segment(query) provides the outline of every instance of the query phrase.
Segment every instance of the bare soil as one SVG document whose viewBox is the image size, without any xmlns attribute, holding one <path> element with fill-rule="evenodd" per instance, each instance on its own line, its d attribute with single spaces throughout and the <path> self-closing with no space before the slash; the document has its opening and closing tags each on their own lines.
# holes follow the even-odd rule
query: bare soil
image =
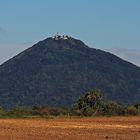
<svg viewBox="0 0 140 140">
<path fill-rule="evenodd" d="M 34 119 L 0 119 L 0 140 L 140 140 L 140 117 L 98 117 L 94 118 L 66 118 L 44 119 L 40 119 L 42 118 Z"/>
</svg>

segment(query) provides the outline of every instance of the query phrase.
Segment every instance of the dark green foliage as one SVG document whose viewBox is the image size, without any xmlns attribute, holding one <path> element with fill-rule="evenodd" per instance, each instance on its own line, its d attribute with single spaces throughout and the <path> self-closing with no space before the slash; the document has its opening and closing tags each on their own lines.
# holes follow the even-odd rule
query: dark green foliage
<svg viewBox="0 0 140 140">
<path fill-rule="evenodd" d="M 6 114 L 21 116 L 19 115 L 23 115 L 27 116 L 33 114 L 33 112 L 32 108 L 27 107 L 23 107 L 19 106 L 17 107 L 12 109 L 6 112 L 8 113 Z"/>
<path fill-rule="evenodd" d="M 138 115 L 139 113 L 138 109 L 133 106 L 128 106 L 127 109 L 127 113 L 130 115 Z"/>
<path fill-rule="evenodd" d="M 113 101 L 106 101 L 108 102 L 104 102 L 102 108 L 102 115 L 122 115 L 127 114 L 127 108 L 124 106 L 120 105 L 117 103 Z"/>
<path fill-rule="evenodd" d="M 86 93 L 85 96 L 80 98 L 77 104 L 78 104 L 79 113 L 81 113 L 81 114 L 89 116 L 90 115 L 96 115 L 94 114 L 99 113 L 100 110 L 102 105 L 102 96 L 100 91 L 95 89 L 94 90 L 90 90 L 92 91 Z"/>
<path fill-rule="evenodd" d="M 65 115 L 69 115 L 69 109 L 65 108 L 57 108 L 45 106 L 36 107 L 38 106 L 34 107 L 33 106 L 31 114 L 33 115 L 46 116 L 58 116 Z"/>
<path fill-rule="evenodd" d="M 1 106 L 0 109 L 0 116 L 4 114 L 5 114 L 5 112 L 3 108 Z"/>
<path fill-rule="evenodd" d="M 11 109 L 7 111 L 3 110 L 3 108 L 0 108 L 0 118 L 26 118 L 41 117 L 45 118 L 56 117 L 66 116 L 64 117 L 75 116 L 98 116 L 115 116 L 122 115 L 120 116 L 129 115 L 140 115 L 139 108 L 136 106 L 140 104 L 138 104 L 131 106 L 124 106 L 117 103 L 113 101 L 104 101 L 101 94 L 100 90 L 97 90 L 95 89 L 88 92 L 78 100 L 76 104 L 72 105 L 74 106 L 70 108 L 57 108 L 45 106 L 41 106 L 25 107 L 18 107 Z"/>
<path fill-rule="evenodd" d="M 36 117 L 44 117 L 55 116 L 68 115 L 68 110 L 64 110 L 63 108 L 56 108 L 41 106 L 36 107 L 38 106 L 34 107 L 17 107 L 6 111 L 2 109 L 0 111 L 0 118 L 27 118 L 31 117 L 29 118 Z"/>
<path fill-rule="evenodd" d="M 104 95 L 105 99 L 113 100 L 121 103 L 128 104 L 135 103 L 139 101 L 140 97 L 140 68 L 117 57 L 109 53 L 99 50 L 87 47 L 84 43 L 78 40 L 71 38 L 64 40 L 55 40 L 51 38 L 48 38 L 36 44 L 32 47 L 24 51 L 18 55 L 6 62 L 0 66 L 0 102 L 3 108 L 12 108 L 18 106 L 28 106 L 39 105 L 41 106 L 46 105 L 56 107 L 71 107 L 72 104 L 77 101 L 80 96 L 84 93 L 94 88 L 103 90 Z"/>
<path fill-rule="evenodd" d="M 108 116 L 117 115 L 138 115 L 139 113 L 139 104 L 137 104 L 133 106 L 125 106 L 121 105 L 116 102 L 112 101 L 104 101 L 102 97 L 102 95 L 100 91 L 101 90 L 97 90 L 96 89 L 92 90 L 85 94 L 85 96 L 82 96 L 78 101 L 74 108 L 76 113 L 74 114 L 79 115 L 89 116 L 98 115 L 110 115 Z"/>
<path fill-rule="evenodd" d="M 139 110 L 140 110 L 140 103 L 136 103 L 135 105 L 134 103 L 134 107 Z"/>
</svg>

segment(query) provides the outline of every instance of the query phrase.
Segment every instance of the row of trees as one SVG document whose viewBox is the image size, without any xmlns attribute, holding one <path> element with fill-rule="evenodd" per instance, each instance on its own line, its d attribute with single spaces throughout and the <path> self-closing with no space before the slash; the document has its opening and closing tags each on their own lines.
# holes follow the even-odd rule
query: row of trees
<svg viewBox="0 0 140 140">
<path fill-rule="evenodd" d="M 117 103 L 118 102 L 110 101 L 105 101 L 103 98 L 102 94 L 100 90 L 95 89 L 93 90 L 92 90 L 86 93 L 85 96 L 81 97 L 78 102 L 77 104 L 76 111 L 77 109 L 77 114 L 86 116 L 103 115 L 138 115 L 140 112 L 140 104 L 137 104 L 129 106 L 125 106 Z"/>
<path fill-rule="evenodd" d="M 3 116 L 14 116 L 19 117 L 39 116 L 65 116 L 63 115 L 72 116 L 93 116 L 98 115 L 102 116 L 107 115 L 113 116 L 111 115 L 139 115 L 140 113 L 140 104 L 137 104 L 129 106 L 125 106 L 117 103 L 113 101 L 105 101 L 100 90 L 95 89 L 88 92 L 78 100 L 72 108 L 56 108 L 44 106 L 25 107 L 17 107 L 8 111 L 4 111 L 1 107 L 0 110 L 0 115 Z"/>
<path fill-rule="evenodd" d="M 9 110 L 5 110 L 2 108 L 0 108 L 0 117 L 17 117 L 15 118 L 19 117 L 18 118 L 22 117 L 20 118 L 27 117 L 44 117 L 57 116 L 61 116 L 68 115 L 69 111 L 68 109 L 64 108 L 56 108 L 45 106 L 41 106 L 25 107 L 19 106 L 17 107 Z"/>
</svg>

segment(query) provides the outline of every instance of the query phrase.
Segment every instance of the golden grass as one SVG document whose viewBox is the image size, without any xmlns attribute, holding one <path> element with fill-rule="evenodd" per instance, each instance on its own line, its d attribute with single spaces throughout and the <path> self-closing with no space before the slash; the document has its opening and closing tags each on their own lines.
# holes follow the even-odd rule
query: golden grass
<svg viewBox="0 0 140 140">
<path fill-rule="evenodd" d="M 0 140 L 62 140 L 102 140 L 106 139 L 113 140 L 140 140 L 140 117 L 108 117 L 110 118 L 104 117 L 99 117 L 101 118 L 95 117 L 97 118 L 67 118 L 45 119 L 14 119 L 0 119 Z"/>
</svg>

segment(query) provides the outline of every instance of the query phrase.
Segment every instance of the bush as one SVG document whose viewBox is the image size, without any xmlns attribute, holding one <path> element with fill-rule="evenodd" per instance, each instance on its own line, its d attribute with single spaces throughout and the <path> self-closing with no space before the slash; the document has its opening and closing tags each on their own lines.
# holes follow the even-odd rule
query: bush
<svg viewBox="0 0 140 140">
<path fill-rule="evenodd" d="M 32 115 L 32 109 L 30 108 L 18 106 L 18 107 L 15 108 L 10 110 L 10 111 L 7 112 L 7 114 L 16 115 Z"/>
<path fill-rule="evenodd" d="M 127 113 L 130 115 L 138 115 L 139 114 L 138 109 L 137 109 L 133 106 L 128 106 L 127 109 Z"/>
<path fill-rule="evenodd" d="M 0 108 L 0 115 L 6 114 L 5 113 L 5 112 L 1 106 Z"/>
<path fill-rule="evenodd" d="M 126 113 L 127 112 L 125 107 L 121 105 L 120 105 L 117 103 L 113 101 L 107 101 L 109 102 L 104 102 L 103 106 L 102 107 L 102 111 L 103 115 L 125 115 Z"/>
</svg>

